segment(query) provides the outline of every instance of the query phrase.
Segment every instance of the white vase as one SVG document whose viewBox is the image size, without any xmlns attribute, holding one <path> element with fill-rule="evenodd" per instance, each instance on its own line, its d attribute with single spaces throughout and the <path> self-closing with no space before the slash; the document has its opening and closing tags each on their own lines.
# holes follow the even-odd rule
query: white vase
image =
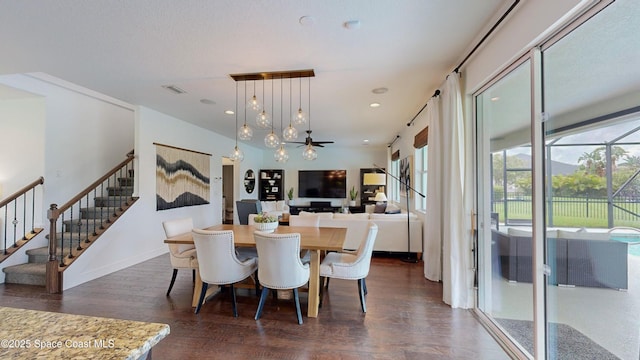
<svg viewBox="0 0 640 360">
<path fill-rule="evenodd" d="M 270 233 L 275 231 L 279 224 L 278 221 L 274 221 L 276 222 L 264 223 L 256 223 L 254 224 L 254 228 L 259 231 L 266 232 Z"/>
<path fill-rule="evenodd" d="M 350 200 L 349 202 L 349 206 L 354 207 L 356 206 L 356 201 L 354 200 Z"/>
</svg>

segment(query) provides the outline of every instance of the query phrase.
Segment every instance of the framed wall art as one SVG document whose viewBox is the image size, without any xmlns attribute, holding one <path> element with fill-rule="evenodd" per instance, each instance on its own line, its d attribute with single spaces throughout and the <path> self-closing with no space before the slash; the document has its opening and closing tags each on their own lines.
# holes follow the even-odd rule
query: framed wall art
<svg viewBox="0 0 640 360">
<path fill-rule="evenodd" d="M 210 154 L 154 143 L 156 147 L 156 194 L 157 210 L 165 210 L 180 207 L 209 204 L 210 192 Z"/>
</svg>

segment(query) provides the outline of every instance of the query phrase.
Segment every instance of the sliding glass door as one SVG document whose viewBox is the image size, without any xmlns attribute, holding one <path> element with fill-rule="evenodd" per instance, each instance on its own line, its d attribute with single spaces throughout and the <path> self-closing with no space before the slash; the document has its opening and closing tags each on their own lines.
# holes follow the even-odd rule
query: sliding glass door
<svg viewBox="0 0 640 360">
<path fill-rule="evenodd" d="M 547 358 L 640 359 L 640 65 L 640 0 L 618 0 L 607 5 L 601 4 L 578 19 L 575 23 L 517 61 L 475 95 L 476 116 L 478 207 L 479 230 L 478 237 L 478 307 L 497 328 L 500 334 L 526 355 Z"/>
<path fill-rule="evenodd" d="M 583 358 L 606 358 L 639 359 L 640 335 L 640 247 L 628 244 L 640 241 L 640 150 L 640 22 L 640 3 L 636 0 L 618 0 L 566 35 L 552 41 L 543 48 L 543 78 L 544 110 L 548 118 L 544 125 L 547 226 L 547 260 L 551 273 L 547 280 L 547 349 L 549 358 L 562 358 L 569 354 Z"/>
<path fill-rule="evenodd" d="M 478 143 L 477 158 L 480 231 L 479 236 L 480 273 L 479 280 L 479 308 L 493 320 L 499 327 L 528 353 L 533 354 L 531 347 L 533 336 L 533 295 L 531 265 L 531 235 L 514 237 L 509 236 L 530 229 L 532 218 L 531 187 L 531 139 L 530 116 L 531 100 L 530 61 L 526 60 L 506 71 L 505 75 L 482 91 L 476 98 Z"/>
</svg>

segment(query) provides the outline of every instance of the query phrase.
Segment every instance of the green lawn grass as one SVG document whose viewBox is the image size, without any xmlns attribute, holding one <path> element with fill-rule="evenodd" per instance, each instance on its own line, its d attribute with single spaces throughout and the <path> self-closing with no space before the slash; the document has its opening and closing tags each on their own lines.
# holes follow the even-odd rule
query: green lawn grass
<svg viewBox="0 0 640 360">
<path fill-rule="evenodd" d="M 552 222 L 548 221 L 549 226 L 558 227 L 564 227 L 609 228 L 607 216 L 608 212 L 606 200 L 598 199 L 596 200 L 592 199 L 588 200 L 577 198 L 554 198 L 553 209 L 552 214 L 547 213 L 552 216 Z M 517 200 L 509 201 L 507 205 L 509 219 L 518 220 L 523 220 L 532 219 L 532 208 L 530 197 Z M 614 207 L 614 226 L 626 226 L 640 228 L 640 218 L 638 215 L 634 216 Z M 617 203 L 616 205 L 628 210 L 633 213 L 640 214 L 640 204 L 632 203 Z M 494 211 L 499 214 L 500 222 L 504 222 L 505 218 L 504 203 L 498 202 L 494 204 Z"/>
</svg>

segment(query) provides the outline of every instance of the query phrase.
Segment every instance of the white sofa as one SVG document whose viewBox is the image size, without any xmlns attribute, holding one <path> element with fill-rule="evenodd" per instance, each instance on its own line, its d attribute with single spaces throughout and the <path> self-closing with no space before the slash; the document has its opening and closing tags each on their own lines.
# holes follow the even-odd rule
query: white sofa
<svg viewBox="0 0 640 360">
<path fill-rule="evenodd" d="M 325 213 L 308 213 L 303 211 L 298 215 L 290 215 L 291 218 L 298 216 L 320 216 L 319 227 L 342 227 L 347 228 L 347 237 L 344 247 L 346 249 L 357 249 L 361 240 L 364 239 L 368 229 L 368 222 L 373 220 L 378 226 L 378 233 L 375 242 L 374 251 L 393 252 L 407 252 L 407 213 L 389 214 L 371 214 L 367 213 L 355 214 Z M 409 224 L 411 239 L 410 252 L 415 253 L 423 253 L 423 220 L 415 214 L 410 213 L 410 219 Z"/>
<path fill-rule="evenodd" d="M 285 213 L 289 213 L 289 207 L 283 199 L 282 201 L 260 201 L 261 207 L 261 211 L 273 216 L 280 217 Z"/>
</svg>

